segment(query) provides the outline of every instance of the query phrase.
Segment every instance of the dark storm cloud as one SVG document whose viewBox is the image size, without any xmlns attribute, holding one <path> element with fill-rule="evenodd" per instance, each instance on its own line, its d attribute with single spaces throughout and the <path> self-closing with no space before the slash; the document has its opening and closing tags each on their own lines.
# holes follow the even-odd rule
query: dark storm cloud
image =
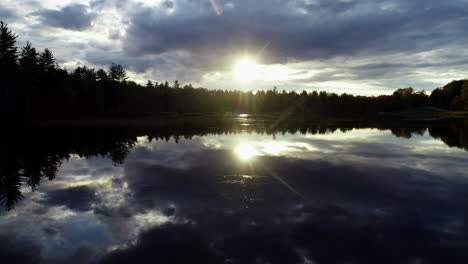
<svg viewBox="0 0 468 264">
<path fill-rule="evenodd" d="M 96 195 L 95 191 L 92 187 L 86 186 L 80 186 L 76 187 L 70 187 L 72 188 L 53 190 L 48 192 L 43 200 L 40 202 L 46 204 L 53 206 L 59 206 L 63 205 L 73 210 L 83 211 L 87 211 L 91 209 L 91 205 L 96 202 Z"/>
<path fill-rule="evenodd" d="M 219 67 L 219 59 L 234 53 L 241 53 L 245 51 L 255 54 L 267 46 L 262 56 L 265 62 L 280 62 L 290 58 L 301 60 L 328 58 L 336 56 L 374 55 L 401 52 L 414 52 L 425 51 L 446 45 L 461 44 L 466 40 L 463 33 L 468 23 L 465 18 L 468 14 L 465 1 L 441 2 L 437 1 L 285 1 L 246 1 L 232 2 L 233 7 L 225 8 L 222 16 L 217 16 L 208 4 L 190 1 L 177 1 L 174 13 L 166 14 L 157 9 L 146 7 L 141 7 L 130 15 L 131 23 L 126 35 L 125 46 L 128 53 L 136 55 L 159 54 L 175 50 L 185 50 L 199 55 L 201 67 Z"/>
<path fill-rule="evenodd" d="M 48 9 L 44 9 L 34 12 L 33 14 L 41 18 L 42 23 L 53 27 L 57 27 L 66 29 L 82 31 L 91 27 L 92 22 L 95 17 L 94 13 L 88 11 L 88 9 L 85 5 L 77 4 L 74 4 L 63 7 L 61 10 Z"/>
</svg>

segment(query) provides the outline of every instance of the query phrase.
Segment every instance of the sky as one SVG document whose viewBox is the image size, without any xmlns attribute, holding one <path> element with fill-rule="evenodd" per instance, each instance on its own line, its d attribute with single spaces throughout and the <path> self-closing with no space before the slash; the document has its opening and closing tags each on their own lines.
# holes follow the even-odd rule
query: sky
<svg viewBox="0 0 468 264">
<path fill-rule="evenodd" d="M 399 88 L 412 87 L 418 90 L 430 91 L 451 81 L 468 77 L 468 37 L 465 33 L 468 26 L 468 0 L 297 0 L 69 0 L 0 0 L 0 19 L 19 35 L 18 42 L 20 47 L 28 40 L 39 49 L 50 48 L 54 53 L 60 66 L 71 70 L 82 65 L 98 68 L 106 68 L 113 62 L 123 65 L 132 78 L 143 85 L 147 80 L 172 82 L 177 79 L 180 83 L 213 89 L 230 89 L 249 90 L 270 89 L 275 85 L 280 90 L 323 90 L 331 92 L 367 95 L 389 94 Z"/>
</svg>

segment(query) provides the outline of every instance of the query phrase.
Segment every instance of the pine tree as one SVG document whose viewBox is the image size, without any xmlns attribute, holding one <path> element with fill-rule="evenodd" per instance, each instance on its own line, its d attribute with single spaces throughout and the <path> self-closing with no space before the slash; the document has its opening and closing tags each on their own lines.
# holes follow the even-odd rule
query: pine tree
<svg viewBox="0 0 468 264">
<path fill-rule="evenodd" d="M 14 101 L 16 88 L 17 84 L 14 82 L 17 78 L 18 68 L 17 62 L 18 56 L 17 52 L 16 41 L 17 35 L 8 29 L 7 25 L 0 21 L 0 114 L 7 113 L 11 113 L 16 105 Z"/>
<path fill-rule="evenodd" d="M 128 79 L 125 71 L 121 65 L 119 64 L 112 63 L 112 64 L 109 70 L 108 74 L 111 80 L 114 81 L 119 82 L 123 82 L 127 80 Z"/>
<path fill-rule="evenodd" d="M 103 81 L 107 81 L 108 79 L 108 75 L 106 71 L 102 69 L 100 69 L 96 72 L 97 78 L 97 80 L 103 82 Z"/>
<path fill-rule="evenodd" d="M 54 56 L 50 50 L 46 48 L 39 56 L 39 65 L 40 65 L 42 70 L 47 71 L 49 72 L 54 70 L 55 68 L 55 60 Z"/>
<path fill-rule="evenodd" d="M 19 61 L 21 70 L 22 70 L 29 73 L 30 72 L 34 70 L 35 70 L 39 63 L 39 59 L 38 57 L 39 55 L 34 47 L 32 47 L 31 43 L 28 41 L 24 47 L 22 49 Z"/>
<path fill-rule="evenodd" d="M 152 84 L 151 80 L 148 80 L 147 85 L 146 83 L 146 88 L 154 88 L 153 84 Z"/>
<path fill-rule="evenodd" d="M 17 35 L 12 32 L 12 31 L 8 29 L 7 25 L 0 21 L 0 66 L 2 70 L 7 69 L 11 67 L 16 67 L 17 63 L 17 59 L 18 57 L 16 43 Z"/>
</svg>

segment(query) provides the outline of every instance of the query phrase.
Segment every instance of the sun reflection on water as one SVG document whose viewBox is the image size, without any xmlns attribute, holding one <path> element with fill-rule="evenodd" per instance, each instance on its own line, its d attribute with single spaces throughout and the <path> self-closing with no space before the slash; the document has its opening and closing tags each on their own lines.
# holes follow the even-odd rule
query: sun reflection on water
<svg viewBox="0 0 468 264">
<path fill-rule="evenodd" d="M 287 143 L 283 142 L 272 142 L 274 141 L 270 142 L 259 143 L 260 146 L 262 151 L 263 152 L 270 155 L 274 155 L 276 156 L 281 154 L 282 153 L 287 152 L 291 150 Z"/>
<path fill-rule="evenodd" d="M 268 142 L 262 142 L 240 143 L 234 147 L 234 153 L 242 160 L 250 160 L 256 156 L 265 155 L 270 155 L 277 156 L 282 155 L 289 152 L 294 151 L 294 147 L 299 147 L 297 146 L 292 146 L 286 142 L 277 142 L 272 141 Z"/>
<path fill-rule="evenodd" d="M 250 145 L 246 144 L 238 144 L 234 149 L 234 153 L 242 160 L 250 160 L 254 157 L 260 155 L 260 153 L 254 148 Z"/>
</svg>

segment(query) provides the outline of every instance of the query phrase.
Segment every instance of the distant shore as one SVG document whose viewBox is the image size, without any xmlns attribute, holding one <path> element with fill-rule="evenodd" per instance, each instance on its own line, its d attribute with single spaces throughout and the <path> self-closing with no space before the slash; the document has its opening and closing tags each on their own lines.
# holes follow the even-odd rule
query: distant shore
<svg viewBox="0 0 468 264">
<path fill-rule="evenodd" d="M 250 124 L 272 123 L 276 122 L 311 123 L 361 122 L 401 122 L 405 120 L 418 120 L 461 119 L 468 118 L 468 111 L 423 111 L 410 109 L 407 111 L 403 111 L 387 113 L 381 113 L 377 116 L 359 117 L 354 117 L 350 116 L 344 117 L 312 117 L 308 118 L 298 117 L 278 113 L 258 114 L 225 114 L 221 115 L 209 114 L 169 114 L 158 116 L 130 117 L 106 117 L 70 119 L 54 119 L 33 121 L 30 125 L 42 127 L 144 127 L 158 127 L 199 125 L 210 126 L 225 125 L 235 123 L 247 125 Z"/>
<path fill-rule="evenodd" d="M 426 106 L 424 107 L 419 107 L 406 109 L 398 111 L 388 112 L 383 112 L 379 113 L 380 118 L 381 117 L 405 118 L 417 119 L 420 118 L 468 118 L 468 111 L 451 111 L 439 108 Z"/>
</svg>

